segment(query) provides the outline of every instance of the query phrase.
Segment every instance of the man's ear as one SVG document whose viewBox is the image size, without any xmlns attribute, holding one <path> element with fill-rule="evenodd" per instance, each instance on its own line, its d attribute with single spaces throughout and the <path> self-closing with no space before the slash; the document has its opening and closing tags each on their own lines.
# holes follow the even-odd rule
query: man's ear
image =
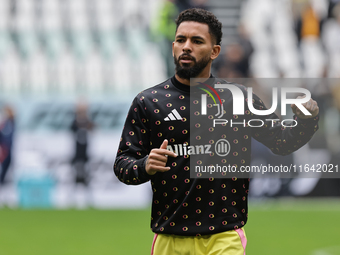
<svg viewBox="0 0 340 255">
<path fill-rule="evenodd" d="M 217 58 L 221 51 L 221 46 L 219 45 L 214 45 L 211 53 L 211 59 L 213 60 Z"/>
<path fill-rule="evenodd" d="M 174 58 L 174 46 L 175 42 L 172 42 L 172 55 Z"/>
</svg>

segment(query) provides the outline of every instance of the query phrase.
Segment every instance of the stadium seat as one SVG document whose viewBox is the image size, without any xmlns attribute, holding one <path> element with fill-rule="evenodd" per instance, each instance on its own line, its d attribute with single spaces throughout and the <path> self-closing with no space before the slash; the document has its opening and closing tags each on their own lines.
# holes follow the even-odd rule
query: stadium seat
<svg viewBox="0 0 340 255">
<path fill-rule="evenodd" d="M 166 67 L 158 48 L 156 45 L 149 45 L 145 47 L 144 53 L 142 57 L 139 61 L 139 63 L 141 71 L 141 84 L 142 82 L 140 89 L 144 89 L 149 87 L 153 85 L 154 84 L 158 84 L 165 80 L 167 78 L 166 75 Z"/>
<path fill-rule="evenodd" d="M 72 34 L 72 50 L 73 50 L 76 57 L 81 60 L 86 58 L 92 49 L 93 45 L 93 41 L 89 31 L 73 31 Z"/>
<path fill-rule="evenodd" d="M 100 30 L 109 31 L 117 27 L 119 21 L 112 13 L 114 10 L 114 6 L 112 1 L 110 0 L 103 0 L 99 1 L 94 1 L 94 11 L 97 24 L 97 29 Z"/>
<path fill-rule="evenodd" d="M 0 30 L 0 62 L 4 56 L 7 52 L 9 47 L 12 42 L 10 38 L 10 36 L 7 32 L 2 30 L 1 32 Z"/>
<path fill-rule="evenodd" d="M 84 69 L 85 81 L 86 89 L 88 93 L 93 93 L 93 92 L 97 93 L 104 90 L 103 89 L 104 82 L 103 75 L 103 60 L 100 55 L 98 51 L 94 50 L 93 50 L 86 59 L 84 63 Z"/>
<path fill-rule="evenodd" d="M 311 37 L 307 37 L 309 38 L 304 38 L 301 42 L 301 52 L 302 58 L 304 65 L 304 72 L 303 77 L 314 78 L 318 78 L 322 77 L 325 66 L 325 60 L 323 51 L 321 43 L 319 39 L 317 38 Z"/>
<path fill-rule="evenodd" d="M 65 93 L 74 93 L 76 90 L 76 81 L 77 83 L 76 74 L 76 62 L 74 56 L 70 51 L 69 49 L 65 49 L 61 55 L 57 62 L 56 70 L 58 82 L 57 82 L 60 92 Z"/>
<path fill-rule="evenodd" d="M 60 1 L 58 0 L 43 0 L 45 1 L 41 1 L 41 7 L 42 19 L 41 17 L 42 24 L 41 24 L 44 31 L 49 31 L 53 32 L 54 31 L 58 31 L 62 29 L 62 19 L 60 5 Z"/>
<path fill-rule="evenodd" d="M 286 1 L 276 1 L 276 9 L 281 11 L 276 13 L 274 22 L 273 23 L 273 44 L 277 52 L 275 60 L 277 61 L 280 70 L 284 77 L 289 77 L 294 78 L 301 77 L 301 71 L 299 58 L 299 54 L 297 46 L 298 45 L 296 36 L 292 28 L 294 27 L 292 14 L 291 13 L 291 9 L 290 2 Z"/>
<path fill-rule="evenodd" d="M 29 73 L 29 84 L 32 89 L 32 92 L 42 93 L 46 93 L 48 88 L 49 83 L 48 76 L 48 65 L 47 61 L 46 56 L 42 51 L 39 51 L 32 55 L 27 64 L 27 66 Z"/>
<path fill-rule="evenodd" d="M 41 21 L 42 37 L 45 44 L 46 53 L 51 60 L 56 58 L 60 55 L 62 50 L 64 46 L 65 40 L 62 33 L 62 21 L 60 1 L 58 0 L 46 0 L 41 2 L 41 10 L 42 14 Z"/>
<path fill-rule="evenodd" d="M 134 66 L 128 54 L 123 50 L 121 50 L 112 63 L 113 70 L 112 71 L 112 78 L 115 90 L 119 93 L 120 92 L 126 92 L 131 91 L 132 81 L 132 76 L 138 78 L 138 75 L 136 76 L 134 72 Z"/>
<path fill-rule="evenodd" d="M 22 61 L 19 55 L 16 50 L 12 47 L 6 54 L 3 58 L 0 65 L 0 71 L 2 79 L 2 84 L 4 92 L 12 93 L 14 94 L 20 92 L 21 84 L 21 61 Z"/>
<path fill-rule="evenodd" d="M 143 2 L 136 0 L 103 0 L 91 2 L 87 0 L 46 0 L 42 1 L 32 0 L 16 0 L 14 4 L 9 0 L 2 0 L 0 7 L 0 47 L 1 73 L 7 73 L 1 76 L 1 86 L 9 91 L 22 91 L 23 89 L 39 93 L 54 93 L 56 89 L 64 93 L 75 93 L 79 88 L 83 88 L 87 91 L 128 91 L 132 86 L 138 90 L 165 79 L 164 70 L 164 61 L 153 43 L 149 42 L 148 29 L 154 13 L 158 10 L 159 2 L 155 0 L 147 0 Z M 124 51 L 120 48 L 124 43 Z"/>
<path fill-rule="evenodd" d="M 65 44 L 65 39 L 61 31 L 54 31 L 56 32 L 51 31 L 47 31 L 44 33 L 45 47 L 45 53 L 51 61 L 53 61 L 59 58 L 62 53 L 63 49 L 66 47 Z"/>
<path fill-rule="evenodd" d="M 73 0 L 71 1 L 67 1 L 67 6 L 69 14 L 70 24 L 70 26 L 71 30 L 76 31 L 83 31 L 88 29 L 89 27 L 89 22 L 87 14 L 87 7 L 86 0 Z"/>
<path fill-rule="evenodd" d="M 9 28 L 10 22 L 10 17 L 9 13 L 10 7 L 9 0 L 3 0 L 2 2 L 1 0 L 0 11 L 0 31 L 3 32 L 8 30 Z"/>
</svg>

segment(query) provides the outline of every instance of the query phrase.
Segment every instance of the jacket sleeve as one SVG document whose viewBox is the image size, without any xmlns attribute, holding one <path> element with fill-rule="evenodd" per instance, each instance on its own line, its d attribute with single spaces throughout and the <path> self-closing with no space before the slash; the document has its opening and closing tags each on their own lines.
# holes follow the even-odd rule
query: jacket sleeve
<svg viewBox="0 0 340 255">
<path fill-rule="evenodd" d="M 261 123 L 256 125 L 260 127 L 252 127 L 252 137 L 266 146 L 275 154 L 280 155 L 287 155 L 297 150 L 307 143 L 318 129 L 318 125 L 319 115 L 313 118 L 307 119 L 301 119 L 294 115 L 295 123 L 293 120 L 290 124 L 289 121 L 283 123 L 275 113 L 263 116 L 255 115 L 252 116 L 252 119 L 258 119 Z M 257 96 L 253 94 L 253 104 L 255 109 L 261 110 L 265 110 L 266 108 L 263 102 Z M 262 123 L 265 123 L 261 126 Z"/>
<path fill-rule="evenodd" d="M 143 99 L 143 97 L 139 95 L 134 99 L 127 116 L 120 141 L 118 151 L 113 168 L 116 175 L 121 182 L 132 185 L 137 185 L 148 181 L 152 177 L 145 172 L 145 162 L 148 156 L 150 148 L 149 131 L 148 119 L 145 113 L 145 109 Z"/>
</svg>

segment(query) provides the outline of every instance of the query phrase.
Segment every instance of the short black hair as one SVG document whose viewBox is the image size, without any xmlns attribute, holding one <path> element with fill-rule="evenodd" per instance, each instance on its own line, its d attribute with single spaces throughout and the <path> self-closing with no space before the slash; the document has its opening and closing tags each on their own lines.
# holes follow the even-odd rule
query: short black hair
<svg viewBox="0 0 340 255">
<path fill-rule="evenodd" d="M 221 45 L 222 35 L 222 24 L 213 13 L 204 9 L 198 8 L 191 8 L 181 12 L 176 20 L 176 33 L 179 26 L 182 22 L 189 21 L 193 21 L 201 23 L 206 24 L 209 26 L 209 33 L 213 36 L 216 41 L 216 45 Z"/>
</svg>

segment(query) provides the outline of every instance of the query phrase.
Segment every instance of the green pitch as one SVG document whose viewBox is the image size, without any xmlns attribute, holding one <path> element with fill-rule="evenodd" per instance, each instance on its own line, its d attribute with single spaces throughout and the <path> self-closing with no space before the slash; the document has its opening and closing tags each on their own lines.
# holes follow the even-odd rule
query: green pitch
<svg viewBox="0 0 340 255">
<path fill-rule="evenodd" d="M 105 255 L 139 255 L 150 254 L 150 249 L 153 237 L 149 227 L 150 209 L 142 210 L 114 211 L 86 210 L 82 211 L 72 210 L 59 211 L 27 210 L 19 210 L 1 209 L 0 214 L 0 255 L 92 255 L 96 254 Z M 249 220 L 246 226 L 246 232 L 248 240 L 247 255 L 296 255 L 340 255 L 340 201 L 298 200 L 300 201 L 280 201 L 256 203 L 250 204 Z"/>
</svg>

